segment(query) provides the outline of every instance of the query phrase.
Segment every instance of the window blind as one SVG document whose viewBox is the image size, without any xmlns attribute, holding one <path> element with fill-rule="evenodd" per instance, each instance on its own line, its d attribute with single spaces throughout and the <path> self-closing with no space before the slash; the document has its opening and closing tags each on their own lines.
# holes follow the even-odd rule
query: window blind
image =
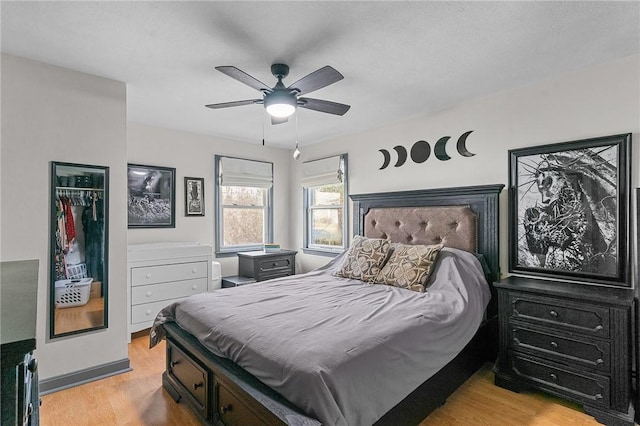
<svg viewBox="0 0 640 426">
<path fill-rule="evenodd" d="M 302 165 L 302 170 L 303 174 L 301 183 L 303 187 L 309 187 L 332 184 L 342 183 L 343 172 L 341 166 L 341 155 L 328 158 L 305 162 Z"/>
<path fill-rule="evenodd" d="M 220 168 L 220 184 L 226 186 L 240 186 L 266 188 L 270 188 L 273 183 L 273 178 L 272 163 L 232 158 L 222 156 Z"/>
</svg>

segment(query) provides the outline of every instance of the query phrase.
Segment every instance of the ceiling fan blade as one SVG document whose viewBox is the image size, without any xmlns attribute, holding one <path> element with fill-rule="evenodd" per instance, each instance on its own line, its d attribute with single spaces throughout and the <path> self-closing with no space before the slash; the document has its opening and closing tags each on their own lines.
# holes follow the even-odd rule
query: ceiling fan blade
<svg viewBox="0 0 640 426">
<path fill-rule="evenodd" d="M 219 66 L 214 68 L 230 77 L 239 81 L 257 90 L 262 91 L 266 91 L 270 92 L 271 88 L 265 84 L 241 70 L 233 66 Z"/>
<path fill-rule="evenodd" d="M 256 99 L 252 100 L 246 100 L 220 103 L 205 105 L 207 108 L 216 109 L 239 106 L 254 104 L 259 104 L 263 103 L 263 100 L 259 99 Z"/>
<path fill-rule="evenodd" d="M 287 122 L 289 118 L 285 117 L 279 118 L 280 117 L 275 117 L 271 116 L 271 121 L 272 125 L 282 124 Z"/>
<path fill-rule="evenodd" d="M 287 88 L 297 90 L 301 94 L 305 94 L 320 89 L 343 79 L 345 77 L 332 67 L 328 65 L 311 73 L 292 84 Z"/>
<path fill-rule="evenodd" d="M 350 109 L 350 105 L 343 104 L 330 101 L 323 100 L 311 98 L 298 98 L 299 103 L 298 106 L 304 108 L 326 113 L 337 115 L 343 115 Z"/>
</svg>

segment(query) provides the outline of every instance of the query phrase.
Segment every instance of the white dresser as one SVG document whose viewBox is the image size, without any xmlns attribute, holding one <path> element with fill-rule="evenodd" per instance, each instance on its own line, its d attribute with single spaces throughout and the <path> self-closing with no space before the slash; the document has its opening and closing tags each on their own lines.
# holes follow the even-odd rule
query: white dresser
<svg viewBox="0 0 640 426">
<path fill-rule="evenodd" d="M 128 269 L 127 279 L 128 291 L 128 314 L 129 334 L 138 331 L 151 327 L 153 321 L 160 310 L 175 301 L 191 295 L 211 290 L 212 260 L 212 246 L 189 242 L 180 243 L 158 243 L 129 245 L 127 257 Z"/>
</svg>

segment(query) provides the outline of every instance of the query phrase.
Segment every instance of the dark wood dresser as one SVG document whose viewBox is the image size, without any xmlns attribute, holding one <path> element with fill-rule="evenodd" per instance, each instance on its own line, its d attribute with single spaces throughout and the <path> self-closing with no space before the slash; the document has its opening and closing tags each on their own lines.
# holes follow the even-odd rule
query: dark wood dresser
<svg viewBox="0 0 640 426">
<path fill-rule="evenodd" d="M 36 315 L 38 276 L 38 260 L 33 260 L 22 261 L 2 262 L 0 266 L 0 302 L 0 325 L 1 413 L 0 424 L 4 426 L 23 425 L 39 425 L 39 399 L 37 369 L 37 362 L 32 353 L 36 347 Z"/>
<path fill-rule="evenodd" d="M 281 250 L 277 252 L 254 251 L 238 253 L 239 269 L 239 275 L 243 277 L 249 277 L 259 281 L 282 277 L 295 274 L 295 261 L 296 251 L 288 250 Z"/>
<path fill-rule="evenodd" d="M 596 420 L 608 425 L 634 425 L 634 410 L 632 401 L 632 326 L 634 307 L 634 290 L 519 277 L 512 276 L 494 284 L 498 291 L 499 310 L 500 343 L 495 384 L 517 392 L 528 389 L 538 389 L 580 403 Z"/>
</svg>

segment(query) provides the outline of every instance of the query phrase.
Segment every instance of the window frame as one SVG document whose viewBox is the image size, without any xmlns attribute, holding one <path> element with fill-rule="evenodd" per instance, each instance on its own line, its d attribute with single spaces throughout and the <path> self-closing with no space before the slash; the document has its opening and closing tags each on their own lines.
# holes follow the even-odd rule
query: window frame
<svg viewBox="0 0 640 426">
<path fill-rule="evenodd" d="M 223 214 L 224 208 L 229 206 L 224 206 L 222 202 L 221 179 L 220 173 L 221 163 L 223 158 L 229 158 L 266 163 L 271 165 L 272 177 L 273 175 L 274 166 L 272 162 L 222 155 L 214 155 L 214 199 L 216 204 L 214 221 L 216 234 L 215 239 L 215 251 L 216 257 L 227 257 L 234 256 L 240 252 L 263 250 L 263 244 L 253 244 L 230 246 L 223 246 L 223 230 L 224 232 Z M 233 208 L 264 209 L 264 241 L 269 242 L 273 240 L 273 183 L 265 192 L 264 206 L 233 206 Z"/>
<path fill-rule="evenodd" d="M 342 183 L 344 187 L 344 198 L 342 207 L 343 225 L 342 233 L 343 235 L 343 242 L 342 247 L 333 248 L 329 246 L 316 245 L 310 244 L 311 236 L 311 214 L 312 210 L 311 201 L 311 194 L 310 187 L 303 187 L 303 253 L 322 256 L 335 257 L 344 252 L 348 247 L 348 239 L 349 225 L 348 221 L 349 215 L 349 198 L 348 175 L 348 154 L 339 154 L 342 165 Z M 320 206 L 312 209 L 335 209 L 339 206 Z M 336 156 L 334 155 L 318 159 L 319 160 Z"/>
</svg>

